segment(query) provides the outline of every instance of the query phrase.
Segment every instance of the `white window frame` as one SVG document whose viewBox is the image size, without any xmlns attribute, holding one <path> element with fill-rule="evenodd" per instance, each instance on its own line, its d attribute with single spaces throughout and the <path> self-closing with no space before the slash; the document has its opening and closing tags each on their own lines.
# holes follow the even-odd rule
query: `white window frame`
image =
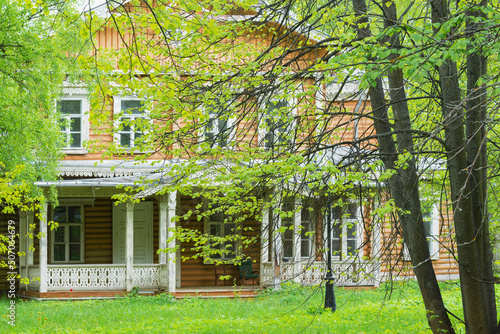
<svg viewBox="0 0 500 334">
<path fill-rule="evenodd" d="M 71 203 L 66 204 L 61 204 L 57 207 L 65 207 L 67 211 L 70 206 L 79 207 L 81 215 L 81 223 L 69 222 L 62 222 L 58 223 L 58 228 L 65 227 L 64 232 L 64 237 L 65 241 L 63 243 L 65 246 L 65 257 L 66 257 L 64 261 L 56 261 L 54 257 L 56 244 L 61 244 L 61 242 L 55 242 L 57 229 L 51 230 L 51 263 L 63 264 L 64 263 L 84 263 L 85 257 L 84 251 L 85 247 L 85 233 L 84 208 L 83 204 Z M 80 260 L 77 261 L 73 260 L 69 260 L 70 253 L 69 246 L 70 246 L 69 235 L 70 226 L 80 226 Z M 55 211 L 56 207 L 52 211 L 52 220 L 54 220 Z"/>
<path fill-rule="evenodd" d="M 64 114 L 58 110 L 61 115 L 61 120 L 66 123 L 65 129 L 60 131 L 60 133 L 64 134 L 66 137 L 67 146 L 63 147 L 62 151 L 66 154 L 84 154 L 88 153 L 85 147 L 84 148 L 84 143 L 89 140 L 89 121 L 88 117 L 89 111 L 89 104 L 88 99 L 86 95 L 64 95 L 56 102 L 56 106 L 59 101 L 80 101 L 80 116 L 80 131 L 81 141 L 79 147 L 71 147 L 69 143 L 70 143 L 71 135 L 70 124 L 69 124 L 71 116 L 78 115 L 76 114 Z"/>
<path fill-rule="evenodd" d="M 293 260 L 294 244 L 296 242 L 300 243 L 300 259 L 308 259 L 315 254 L 314 242 L 315 228 L 315 224 L 314 220 L 305 220 L 302 211 L 312 206 L 309 205 L 305 208 L 304 203 L 308 204 L 308 202 L 303 200 L 298 199 L 294 201 L 293 212 L 295 213 L 289 218 L 290 222 L 285 225 L 285 220 L 281 217 L 281 226 L 287 228 L 289 233 L 290 231 L 293 237 L 289 238 L 285 238 L 285 234 L 287 231 L 282 234 L 283 260 L 288 261 Z M 292 256 L 285 256 L 285 242 L 291 242 Z M 304 242 L 308 242 L 309 254 L 302 254 L 302 245 Z M 309 225 L 310 231 L 304 231 L 305 222 Z M 300 232 L 294 229 L 293 226 L 299 226 Z M 309 232 L 308 236 L 304 235 Z M 312 211 L 314 213 L 314 206 Z M 297 221 L 298 219 L 298 223 L 294 223 Z M 300 233 L 300 236 L 296 235 Z"/>
<path fill-rule="evenodd" d="M 316 225 L 314 219 L 308 219 L 307 221 L 302 213 L 302 210 L 305 210 L 311 206 L 301 206 L 301 215 L 300 226 L 302 227 L 300 233 L 300 241 L 301 257 L 302 259 L 309 258 L 315 254 L 315 229 Z M 302 255 L 302 245 L 305 241 L 308 243 L 309 253 L 308 255 Z M 305 223 L 306 221 L 309 226 L 310 230 L 308 231 L 304 231 Z M 314 205 L 312 211 L 308 211 L 310 216 L 312 213 L 312 217 L 315 217 L 314 212 L 315 212 Z M 308 236 L 304 235 L 309 232 Z M 311 216 L 308 217 L 311 218 Z"/>
<path fill-rule="evenodd" d="M 439 203 L 435 202 L 430 205 L 429 219 L 430 223 L 430 233 L 426 237 L 429 249 L 430 256 L 433 261 L 439 259 L 439 226 L 440 228 L 439 219 L 440 215 L 439 214 Z M 404 242 L 403 247 L 403 256 L 405 261 L 411 261 L 411 257 L 409 253 L 408 248 Z M 423 218 L 425 224 L 425 220 L 423 216 Z M 422 212 L 423 215 L 426 213 Z"/>
<path fill-rule="evenodd" d="M 269 144 L 265 141 L 267 136 L 272 130 L 268 128 L 267 122 L 271 116 L 268 115 L 269 103 L 278 104 L 282 102 L 286 102 L 287 106 L 285 107 L 292 110 L 291 115 L 288 115 L 288 119 L 286 119 L 286 127 L 285 134 L 296 129 L 296 123 L 295 116 L 297 116 L 297 111 L 296 100 L 294 96 L 284 99 L 270 98 L 261 105 L 262 114 L 260 118 L 258 130 L 258 140 L 259 146 L 267 150 L 270 150 L 274 148 L 274 145 L 267 146 Z M 278 129 L 274 129 L 274 138 L 279 135 L 277 132 Z M 277 119 L 273 119 L 272 124 L 276 123 Z M 279 142 L 275 138 L 274 143 Z M 291 122 L 287 122 L 289 120 Z"/>
<path fill-rule="evenodd" d="M 334 236 L 333 233 L 334 229 L 333 228 L 335 224 L 340 224 L 340 237 L 334 239 L 340 239 L 340 254 L 332 254 L 332 260 L 343 260 L 359 258 L 363 251 L 360 247 L 363 245 L 363 232 L 364 228 L 363 209 L 363 205 L 356 201 L 347 201 L 341 209 L 341 215 L 340 219 L 334 219 L 332 216 L 332 247 L 333 245 Z M 347 217 L 348 212 L 345 212 L 348 205 L 356 205 L 356 218 Z M 327 239 L 328 234 L 327 227 L 327 223 L 328 215 L 325 215 L 324 220 L 324 228 L 325 232 L 324 243 L 325 246 L 322 248 L 328 249 Z M 355 250 L 358 253 L 352 254 L 348 254 L 348 241 L 355 240 L 356 244 Z M 355 238 L 348 235 L 348 225 L 356 223 L 356 234 Z M 332 207 L 332 214 L 333 212 L 335 207 Z"/>
<path fill-rule="evenodd" d="M 233 147 L 232 143 L 235 138 L 236 131 L 234 128 L 235 123 L 235 119 L 231 117 L 225 118 L 227 135 L 226 142 L 226 146 L 220 146 L 219 138 L 218 137 L 221 132 L 219 121 L 221 121 L 220 116 L 217 112 L 217 109 L 202 106 L 202 113 L 207 117 L 206 121 L 203 121 L 204 124 L 200 132 L 199 137 L 201 143 L 205 143 L 211 145 L 211 148 L 223 148 L 230 149 Z M 213 144 L 209 144 L 209 139 L 208 141 L 207 134 L 212 132 L 215 139 Z M 208 126 L 209 122 L 213 122 L 217 122 L 217 126 L 211 130 L 214 130 L 209 132 Z M 211 112 L 212 109 L 216 112 Z M 224 119 L 221 120 L 224 121 Z"/>
<path fill-rule="evenodd" d="M 129 131 L 117 130 L 120 128 L 120 124 L 123 118 L 128 118 L 133 122 L 137 119 L 143 119 L 152 122 L 149 116 L 149 111 L 146 109 L 144 109 L 142 114 L 128 114 L 125 116 L 122 115 L 122 111 L 121 107 L 122 101 L 138 101 L 143 102 L 143 106 L 145 106 L 144 99 L 142 99 L 132 95 L 114 95 L 113 98 L 113 102 L 114 126 L 115 130 L 114 135 L 114 140 L 117 145 L 122 149 L 132 151 L 136 147 L 135 142 L 135 131 L 133 131 L 133 125 L 128 125 L 131 127 Z M 123 133 L 128 133 L 130 137 L 129 141 L 130 141 L 129 146 L 121 146 L 121 137 Z M 145 136 L 147 131 L 145 131 L 144 134 Z"/>
</svg>

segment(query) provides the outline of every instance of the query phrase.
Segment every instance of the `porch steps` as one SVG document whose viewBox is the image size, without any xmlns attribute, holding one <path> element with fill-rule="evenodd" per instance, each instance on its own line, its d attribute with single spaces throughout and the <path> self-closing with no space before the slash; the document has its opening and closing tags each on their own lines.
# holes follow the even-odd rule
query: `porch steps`
<svg viewBox="0 0 500 334">
<path fill-rule="evenodd" d="M 123 298 L 127 296 L 128 292 L 122 290 L 92 291 L 54 291 L 42 293 L 35 291 L 30 291 L 20 290 L 17 294 L 19 298 L 29 300 L 78 300 L 101 299 L 108 299 Z M 255 297 L 258 293 L 260 287 L 255 287 L 239 289 L 238 287 L 234 288 L 226 287 L 228 288 L 221 289 L 206 287 L 197 287 L 195 288 L 181 288 L 172 294 L 176 299 L 189 298 L 250 298 Z M 157 290 L 145 290 L 137 292 L 140 296 L 154 296 L 160 292 Z"/>
</svg>

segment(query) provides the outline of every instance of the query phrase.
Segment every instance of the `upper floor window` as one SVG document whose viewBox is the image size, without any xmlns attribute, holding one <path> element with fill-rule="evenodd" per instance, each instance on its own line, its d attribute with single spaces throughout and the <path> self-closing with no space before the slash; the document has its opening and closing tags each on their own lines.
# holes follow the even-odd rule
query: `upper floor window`
<svg viewBox="0 0 500 334">
<path fill-rule="evenodd" d="M 145 122 L 150 122 L 145 111 L 143 101 L 134 97 L 114 97 L 114 106 L 115 114 L 119 115 L 116 125 L 118 130 L 115 136 L 116 143 L 125 148 L 130 148 L 135 147 L 143 143 L 143 136 L 145 132 L 146 125 Z"/>
<path fill-rule="evenodd" d="M 344 259 L 356 255 L 360 248 L 362 243 L 363 222 L 361 208 L 357 203 L 347 203 L 342 206 L 337 206 L 332 208 L 332 255 L 335 257 Z"/>
<path fill-rule="evenodd" d="M 57 108 L 61 115 L 60 122 L 60 131 L 63 136 L 65 144 L 64 149 L 66 153 L 85 153 L 83 145 L 84 141 L 88 139 L 88 122 L 86 112 L 88 108 L 86 99 L 82 97 L 65 97 L 57 102 Z"/>
<path fill-rule="evenodd" d="M 84 245 L 83 238 L 84 234 L 83 227 L 83 207 L 79 205 L 57 206 L 53 212 L 53 221 L 58 223 L 57 229 L 53 230 L 51 238 L 52 262 L 83 262 L 83 255 Z"/>
<path fill-rule="evenodd" d="M 275 101 L 271 100 L 266 103 L 264 113 L 261 124 L 259 128 L 260 142 L 263 147 L 267 149 L 282 149 L 291 146 L 293 138 L 294 120 L 294 111 L 291 107 L 291 103 L 286 100 Z"/>
<path fill-rule="evenodd" d="M 232 121 L 223 115 L 220 110 L 212 106 L 208 106 L 203 109 L 207 112 L 208 120 L 204 126 L 203 141 L 207 143 L 212 147 L 216 147 L 225 148 L 229 146 L 232 138 L 232 128 L 231 130 Z"/>
</svg>

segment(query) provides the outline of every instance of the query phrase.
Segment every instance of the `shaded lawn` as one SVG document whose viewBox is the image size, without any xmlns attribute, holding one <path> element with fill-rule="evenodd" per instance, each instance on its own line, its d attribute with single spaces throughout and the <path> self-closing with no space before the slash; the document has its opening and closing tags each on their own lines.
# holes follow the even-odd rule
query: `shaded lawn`
<svg viewBox="0 0 500 334">
<path fill-rule="evenodd" d="M 3 298 L 0 302 L 2 321 L 0 325 L 0 333 L 288 333 L 430 333 L 425 317 L 425 312 L 415 283 L 411 282 L 403 285 L 396 285 L 390 294 L 386 287 L 365 291 L 348 290 L 340 288 L 336 289 L 337 304 L 338 308 L 335 314 L 322 308 L 324 291 L 317 288 L 302 288 L 289 284 L 284 286 L 280 291 L 264 293 L 256 299 L 210 299 L 192 298 L 176 301 L 166 295 L 154 297 L 133 297 L 114 300 L 64 301 L 16 301 L 16 327 L 9 326 L 7 317 L 10 300 Z M 443 294 L 448 308 L 458 316 L 461 312 L 461 305 L 459 287 L 455 285 L 443 285 Z M 462 332 L 464 327 L 458 326 L 458 332 Z"/>
</svg>

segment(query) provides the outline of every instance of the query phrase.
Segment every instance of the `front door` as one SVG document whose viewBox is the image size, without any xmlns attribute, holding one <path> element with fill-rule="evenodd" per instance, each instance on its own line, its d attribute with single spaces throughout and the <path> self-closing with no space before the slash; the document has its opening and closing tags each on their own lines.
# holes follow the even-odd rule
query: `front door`
<svg viewBox="0 0 500 334">
<path fill-rule="evenodd" d="M 153 264 L 153 202 L 141 202 L 134 205 L 134 264 Z M 126 234 L 125 230 L 126 222 L 126 207 L 124 203 L 113 206 L 113 264 L 125 264 L 125 240 Z"/>
</svg>

